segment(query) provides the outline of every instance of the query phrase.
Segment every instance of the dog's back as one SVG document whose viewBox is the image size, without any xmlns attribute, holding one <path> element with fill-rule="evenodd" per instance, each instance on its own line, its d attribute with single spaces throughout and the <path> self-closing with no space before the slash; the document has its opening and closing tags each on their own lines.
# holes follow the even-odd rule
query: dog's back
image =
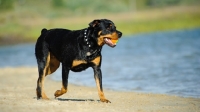
<svg viewBox="0 0 200 112">
<path fill-rule="evenodd" d="M 61 61 L 62 59 L 62 54 L 66 48 L 69 48 L 68 52 L 73 49 L 74 49 L 74 45 L 77 44 L 77 36 L 70 36 L 78 33 L 75 33 L 78 31 L 73 31 L 65 29 L 52 29 L 48 30 L 44 28 L 43 30 L 42 28 L 41 34 L 37 41 L 36 46 L 35 52 L 40 51 L 41 47 L 45 47 L 49 49 L 47 50 L 52 52 L 51 53 L 55 55 L 58 60 Z M 71 48 L 71 45 L 73 45 L 73 48 Z M 72 56 L 72 53 L 71 54 Z"/>
</svg>

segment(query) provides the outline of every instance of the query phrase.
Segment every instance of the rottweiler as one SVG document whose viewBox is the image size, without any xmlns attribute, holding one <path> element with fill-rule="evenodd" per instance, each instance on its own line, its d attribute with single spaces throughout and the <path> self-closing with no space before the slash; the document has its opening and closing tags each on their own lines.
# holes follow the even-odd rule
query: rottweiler
<svg viewBox="0 0 200 112">
<path fill-rule="evenodd" d="M 44 91 L 44 77 L 56 71 L 59 67 L 60 63 L 62 63 L 62 88 L 54 93 L 55 98 L 60 96 L 67 92 L 68 80 L 68 75 L 70 70 L 74 72 L 80 72 L 88 68 L 88 67 L 92 67 L 94 72 L 94 76 L 96 83 L 100 100 L 103 102 L 110 103 L 110 101 L 106 99 L 103 92 L 102 83 L 101 63 L 102 59 L 101 51 L 104 44 L 106 44 L 111 47 L 115 47 L 118 40 L 122 35 L 122 33 L 116 29 L 115 24 L 111 20 L 105 19 L 96 19 L 89 23 L 89 27 L 79 30 L 71 30 L 59 28 L 51 29 L 47 30 L 46 28 L 42 29 L 41 34 L 37 40 L 35 47 L 35 55 L 37 60 L 39 76 L 37 81 L 37 85 L 36 89 L 37 99 L 48 99 Z"/>
</svg>

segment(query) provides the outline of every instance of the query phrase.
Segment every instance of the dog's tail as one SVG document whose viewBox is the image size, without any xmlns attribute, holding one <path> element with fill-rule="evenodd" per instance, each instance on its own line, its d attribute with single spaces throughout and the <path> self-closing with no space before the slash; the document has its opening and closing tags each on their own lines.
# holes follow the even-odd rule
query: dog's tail
<svg viewBox="0 0 200 112">
<path fill-rule="evenodd" d="M 47 31 L 46 27 L 45 29 L 44 27 L 41 31 L 41 35 L 45 34 Z"/>
<path fill-rule="evenodd" d="M 41 34 L 39 38 L 42 38 L 40 39 L 44 40 L 48 31 L 46 28 L 44 28 L 41 30 Z"/>
<path fill-rule="evenodd" d="M 44 27 L 41 31 L 41 35 L 38 37 L 37 42 L 40 40 L 40 41 L 44 41 L 47 33 L 49 31 L 45 28 Z"/>
</svg>

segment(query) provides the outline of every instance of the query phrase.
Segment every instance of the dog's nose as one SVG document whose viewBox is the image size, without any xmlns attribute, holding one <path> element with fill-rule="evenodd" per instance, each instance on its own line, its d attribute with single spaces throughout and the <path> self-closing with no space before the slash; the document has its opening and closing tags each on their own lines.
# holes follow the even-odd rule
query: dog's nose
<svg viewBox="0 0 200 112">
<path fill-rule="evenodd" d="M 119 39 L 122 35 L 122 33 L 118 31 L 118 33 Z"/>
</svg>

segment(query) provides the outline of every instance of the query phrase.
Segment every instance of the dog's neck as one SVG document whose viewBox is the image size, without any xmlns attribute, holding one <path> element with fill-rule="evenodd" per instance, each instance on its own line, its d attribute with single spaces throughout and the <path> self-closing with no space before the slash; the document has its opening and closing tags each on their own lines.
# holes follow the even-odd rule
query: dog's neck
<svg viewBox="0 0 200 112">
<path fill-rule="evenodd" d="M 84 33 L 83 31 L 84 35 L 83 33 L 84 41 L 85 42 L 87 47 L 88 47 L 88 52 L 87 50 L 86 54 L 87 57 L 91 56 L 96 53 L 100 51 L 101 51 L 101 47 L 99 48 L 94 49 L 91 47 L 95 46 L 93 44 L 95 43 L 90 42 L 90 39 L 92 31 L 88 28 L 84 29 Z"/>
<path fill-rule="evenodd" d="M 89 29 L 89 32 L 87 27 L 84 31 L 84 41 L 88 46 L 90 49 L 91 45 L 88 38 L 90 33 L 91 33 Z"/>
</svg>

